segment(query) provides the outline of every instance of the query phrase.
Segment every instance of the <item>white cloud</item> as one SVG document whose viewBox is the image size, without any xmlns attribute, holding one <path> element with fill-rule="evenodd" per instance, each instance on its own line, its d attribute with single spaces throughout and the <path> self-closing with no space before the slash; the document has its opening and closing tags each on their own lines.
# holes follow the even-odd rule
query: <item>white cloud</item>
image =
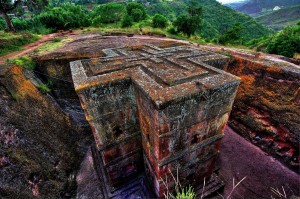
<svg viewBox="0 0 300 199">
<path fill-rule="evenodd" d="M 225 3 L 229 3 L 243 1 L 241 0 L 216 0 L 219 1 L 219 2 L 224 4 Z"/>
</svg>

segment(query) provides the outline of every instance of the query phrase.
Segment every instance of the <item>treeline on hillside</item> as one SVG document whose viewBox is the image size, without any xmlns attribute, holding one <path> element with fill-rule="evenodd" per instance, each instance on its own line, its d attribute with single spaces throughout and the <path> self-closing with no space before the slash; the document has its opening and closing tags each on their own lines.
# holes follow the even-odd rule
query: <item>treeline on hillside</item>
<svg viewBox="0 0 300 199">
<path fill-rule="evenodd" d="M 267 27 L 256 21 L 251 17 L 241 13 L 239 13 L 229 7 L 225 6 L 214 0 L 196 0 L 201 5 L 203 9 L 203 13 L 202 17 L 203 21 L 200 30 L 197 31 L 202 37 L 212 39 L 218 39 L 222 35 L 231 30 L 235 25 L 239 24 L 242 29 L 241 32 L 240 39 L 236 40 L 236 43 L 239 44 L 243 43 L 252 39 L 272 34 L 275 33 Z M 167 17 L 172 21 L 181 13 L 187 13 L 186 9 L 187 5 L 186 1 L 182 0 L 178 0 L 174 1 L 165 1 L 158 3 L 154 4 L 150 4 L 147 8 L 149 14 L 153 14 L 156 13 L 161 14 Z"/>
<path fill-rule="evenodd" d="M 69 3 L 64 3 L 57 6 L 50 5 L 50 6 L 44 8 L 43 11 L 35 15 L 30 19 L 26 19 L 16 18 L 12 19 L 12 23 L 17 31 L 21 31 L 26 30 L 35 33 L 44 33 L 39 30 L 44 30 L 53 31 L 85 27 L 93 25 L 95 27 L 113 23 L 119 25 L 123 28 L 130 27 L 136 23 L 140 23 L 140 26 L 151 26 L 154 28 L 165 28 L 169 25 L 172 27 L 171 32 L 175 34 L 180 33 L 189 36 L 195 33 L 196 30 L 200 28 L 202 10 L 200 6 L 193 0 L 190 5 L 186 7 L 187 9 L 186 13 L 181 15 L 171 23 L 168 18 L 160 14 L 148 15 L 146 7 L 142 4 L 134 2 L 126 3 L 110 3 L 97 5 L 91 10 L 86 9 L 86 7 Z M 0 20 L 0 29 L 5 30 L 5 25 L 4 20 Z"/>
<path fill-rule="evenodd" d="M 71 1 L 77 4 L 77 3 L 88 4 L 85 6 L 79 6 L 68 3 L 64 0 L 52 0 L 49 6 L 42 10 L 43 24 L 53 29 L 60 29 L 77 28 L 81 26 L 98 25 L 112 22 L 115 23 L 120 22 L 126 14 L 126 3 L 109 3 L 109 6 L 104 6 L 107 4 L 102 4 L 98 5 L 92 2 L 101 3 L 109 2 L 106 0 L 98 0 L 92 1 L 88 0 L 84 2 L 77 0 Z M 230 8 L 226 7 L 214 0 L 196 0 L 198 4 L 202 7 L 201 26 L 197 27 L 196 33 L 209 40 L 214 39 L 218 42 L 219 37 L 232 29 L 238 23 L 242 29 L 240 39 L 235 42 L 238 43 L 242 43 L 248 40 L 271 34 L 272 30 L 269 29 L 248 16 L 237 12 Z M 151 19 L 155 14 L 159 14 L 168 19 L 170 25 L 172 25 L 179 15 L 189 15 L 188 9 L 190 1 L 181 0 L 171 1 L 165 1 L 151 0 L 143 4 L 148 16 L 146 18 Z M 32 29 L 41 26 L 38 23 L 41 19 L 39 15 L 35 15 L 33 20 L 28 20 L 22 23 L 22 20 L 17 19 L 13 19 L 13 23 L 15 24 L 17 30 L 23 30 L 27 28 Z M 44 19 L 46 15 L 58 16 L 57 25 L 49 25 L 50 20 Z M 126 16 L 125 22 L 130 22 L 130 17 Z M 134 13 L 133 19 L 134 18 L 140 13 Z M 75 10 L 79 14 L 71 13 Z M 64 19 L 64 23 L 60 22 Z M 33 31 L 39 32 L 37 29 Z M 137 21 L 135 18 L 133 22 Z M 143 10 L 140 7 L 139 10 Z M 137 9 L 135 12 L 139 12 Z"/>
<path fill-rule="evenodd" d="M 149 27 L 158 28 L 164 33 L 174 35 L 183 38 L 187 38 L 194 34 L 203 41 L 223 44 L 246 45 L 267 51 L 268 52 L 291 56 L 293 53 L 283 49 L 279 43 L 288 42 L 294 47 L 290 48 L 294 52 L 299 52 L 296 42 L 299 38 L 298 29 L 291 28 L 284 31 L 274 36 L 272 31 L 249 16 L 237 12 L 221 4 L 214 0 L 196 0 L 187 2 L 183 0 L 171 1 L 153 1 L 142 4 L 137 2 L 109 3 L 85 6 L 68 3 L 62 3 L 65 1 L 61 0 L 56 4 L 51 4 L 35 14 L 32 14 L 32 18 L 28 19 L 17 18 L 11 19 L 17 31 L 28 31 L 35 33 L 43 34 L 54 31 L 92 26 L 104 28 L 112 26 L 118 28 L 127 28 L 132 27 L 142 29 Z M 290 29 L 294 30 L 292 37 L 286 36 L 282 39 L 282 35 L 286 35 L 285 31 L 291 33 Z M 0 29 L 5 30 L 5 25 L 4 20 L 0 20 Z M 268 46 L 264 45 L 264 41 L 269 41 Z"/>
<path fill-rule="evenodd" d="M 296 53 L 300 53 L 300 20 L 296 25 L 292 26 L 288 26 L 283 29 L 283 30 L 276 34 L 268 37 L 264 37 L 256 39 L 253 40 L 248 43 L 248 46 L 255 48 L 259 51 L 262 51 L 274 54 L 277 54 L 289 57 L 293 57 Z"/>
</svg>

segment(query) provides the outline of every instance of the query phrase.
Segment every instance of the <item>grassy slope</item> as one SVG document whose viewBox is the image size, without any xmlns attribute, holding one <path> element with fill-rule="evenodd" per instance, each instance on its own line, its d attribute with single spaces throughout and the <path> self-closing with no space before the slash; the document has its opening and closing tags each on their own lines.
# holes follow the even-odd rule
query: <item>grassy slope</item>
<svg viewBox="0 0 300 199">
<path fill-rule="evenodd" d="M 282 30 L 285 26 L 290 25 L 295 25 L 300 19 L 300 5 L 295 6 L 289 7 L 276 11 L 272 12 L 272 13 L 261 16 L 255 19 L 275 30 L 276 31 Z"/>
<path fill-rule="evenodd" d="M 237 8 L 236 9 L 241 12 L 248 14 L 261 14 L 263 8 L 264 9 L 272 9 L 276 6 L 282 6 L 286 7 L 289 6 L 298 5 L 300 4 L 300 0 L 250 0 L 250 1 L 243 5 Z"/>
<path fill-rule="evenodd" d="M 25 44 L 33 42 L 39 39 L 40 38 L 36 35 L 28 33 L 6 33 L 2 31 L 0 31 L 0 56 L 2 56 L 11 52 L 21 50 L 21 46 L 25 45 Z"/>
<path fill-rule="evenodd" d="M 244 29 L 242 34 L 245 39 L 247 40 L 260 37 L 263 36 L 268 35 L 273 32 L 270 29 L 259 23 L 249 16 L 245 15 L 246 14 L 239 13 L 232 9 L 228 7 L 224 6 L 218 2 L 213 0 L 200 0 L 200 1 L 204 8 L 204 19 L 212 26 L 216 28 L 221 35 L 227 29 L 231 28 L 234 24 L 239 23 L 243 26 Z"/>
<path fill-rule="evenodd" d="M 241 23 L 244 28 L 243 33 L 243 37 L 247 40 L 263 36 L 269 35 L 273 31 L 268 28 L 255 20 L 249 16 L 239 13 L 232 9 L 223 5 L 218 2 L 214 0 L 197 0 L 203 8 L 203 13 L 204 19 L 203 26 L 201 32 L 204 37 L 211 38 L 217 37 L 223 33 L 237 23 Z M 181 0 L 175 0 L 170 2 L 164 2 L 157 4 L 149 5 L 148 10 L 149 14 L 159 13 L 164 15 L 172 19 L 179 14 L 186 13 L 186 4 Z"/>
</svg>

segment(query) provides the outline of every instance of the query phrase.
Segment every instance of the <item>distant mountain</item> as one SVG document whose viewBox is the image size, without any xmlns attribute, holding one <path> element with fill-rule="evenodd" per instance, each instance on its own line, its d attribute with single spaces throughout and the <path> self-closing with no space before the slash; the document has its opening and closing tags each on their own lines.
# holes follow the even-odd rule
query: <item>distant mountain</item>
<svg viewBox="0 0 300 199">
<path fill-rule="evenodd" d="M 239 1 L 231 3 L 226 3 L 222 5 L 224 5 L 232 8 L 235 9 L 242 6 L 243 5 L 249 1 L 250 0 L 243 0 Z"/>
<path fill-rule="evenodd" d="M 205 38 L 217 38 L 236 24 L 240 24 L 243 29 L 242 32 L 242 37 L 246 40 L 248 40 L 271 34 L 272 30 L 262 24 L 251 17 L 244 14 L 238 12 L 229 7 L 223 5 L 215 0 L 196 0 L 203 8 L 203 25 L 200 32 Z M 163 1 L 158 3 L 150 4 L 147 8 L 149 14 L 152 15 L 156 13 L 162 14 L 169 18 L 169 19 L 173 20 L 180 14 L 186 13 L 187 4 L 185 0 L 176 0 L 172 1 Z"/>
<path fill-rule="evenodd" d="M 248 14 L 252 16 L 256 16 L 264 14 L 271 11 L 277 6 L 281 7 L 279 8 L 286 7 L 295 5 L 299 5 L 300 4 L 300 0 L 249 0 L 249 1 L 242 5 L 235 8 L 237 11 L 242 12 Z"/>
<path fill-rule="evenodd" d="M 276 31 L 282 30 L 285 26 L 290 25 L 295 25 L 299 20 L 300 22 L 300 5 L 296 5 L 298 6 L 293 6 L 285 8 L 272 12 L 268 14 L 263 15 L 255 19 L 257 20 L 271 28 L 275 30 Z"/>
</svg>

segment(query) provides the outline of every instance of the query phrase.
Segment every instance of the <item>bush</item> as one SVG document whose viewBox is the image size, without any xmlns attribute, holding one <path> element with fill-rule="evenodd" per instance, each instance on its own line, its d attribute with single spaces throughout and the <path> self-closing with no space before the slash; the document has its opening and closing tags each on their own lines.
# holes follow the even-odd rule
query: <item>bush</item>
<svg viewBox="0 0 300 199">
<path fill-rule="evenodd" d="M 143 20 L 143 14 L 142 10 L 138 9 L 133 9 L 132 12 L 131 16 L 134 22 L 139 22 L 139 21 Z"/>
<path fill-rule="evenodd" d="M 0 30 L 5 30 L 6 26 L 5 22 L 1 17 L 0 19 Z"/>
<path fill-rule="evenodd" d="M 49 93 L 51 90 L 46 84 L 42 83 L 41 82 L 38 86 L 38 88 L 41 92 L 45 94 L 45 93 Z"/>
<path fill-rule="evenodd" d="M 31 26 L 31 20 L 26 20 L 17 18 L 13 18 L 12 21 L 12 22 L 14 26 L 17 31 L 25 30 L 31 28 L 32 24 Z"/>
<path fill-rule="evenodd" d="M 107 3 L 109 4 L 100 5 L 95 7 L 91 14 L 93 24 L 108 23 L 112 23 L 120 21 L 125 13 L 125 7 L 123 4 L 117 3 Z"/>
<path fill-rule="evenodd" d="M 87 11 L 82 8 L 82 6 L 70 4 L 71 3 L 67 3 L 65 4 L 64 4 L 60 7 L 55 7 L 46 9 L 45 11 L 40 14 L 39 18 L 40 20 L 46 27 L 55 29 L 56 30 L 75 28 L 84 27 L 90 25 L 87 14 Z"/>
<path fill-rule="evenodd" d="M 202 22 L 202 8 L 197 2 L 192 0 L 188 8 L 188 16 L 187 14 L 183 14 L 179 15 L 175 21 L 174 20 L 173 26 L 177 28 L 177 32 L 181 32 L 185 34 L 189 37 L 195 33 L 197 29 L 199 29 Z"/>
<path fill-rule="evenodd" d="M 1 56 L 14 51 L 21 50 L 21 48 L 20 48 L 22 45 L 36 41 L 39 37 L 35 35 L 29 34 L 31 33 L 24 32 L 20 34 L 18 33 L 14 34 L 10 33 L 5 33 L 0 31 L 0 56 Z"/>
<path fill-rule="evenodd" d="M 178 191 L 176 194 L 176 199 L 178 198 L 179 199 L 194 199 L 196 198 L 196 194 L 192 186 L 187 187 L 180 190 L 182 191 Z"/>
<path fill-rule="evenodd" d="M 8 58 L 7 62 L 10 63 L 18 65 L 30 70 L 34 70 L 35 66 L 35 62 L 33 61 L 32 60 L 30 57 L 26 56 L 23 56 L 10 60 Z"/>
<path fill-rule="evenodd" d="M 51 32 L 53 32 L 53 30 L 45 27 L 41 22 L 38 17 L 35 17 L 31 19 L 26 19 L 14 18 L 13 17 L 12 22 L 14 26 L 17 31 L 28 31 L 32 33 L 39 34 L 47 34 Z M 1 28 L 1 21 L 0 23 L 0 30 Z M 4 27 L 5 29 L 5 25 L 4 23 Z"/>
<path fill-rule="evenodd" d="M 300 25 L 295 25 L 297 26 L 289 26 L 274 36 L 267 45 L 267 52 L 270 53 L 277 54 L 289 57 L 293 57 L 294 54 L 300 52 Z"/>
<path fill-rule="evenodd" d="M 133 24 L 133 20 L 131 16 L 127 15 L 126 14 L 122 20 L 121 24 L 122 28 L 129 27 L 131 27 Z"/>
<path fill-rule="evenodd" d="M 177 33 L 174 27 L 170 27 L 172 28 L 167 29 L 167 32 L 171 34 L 175 34 L 173 35 L 177 34 Z"/>
<path fill-rule="evenodd" d="M 132 2 L 130 3 L 126 6 L 126 8 L 127 14 L 132 17 L 133 21 L 137 22 L 142 20 L 146 18 L 147 14 L 146 16 L 146 11 L 145 7 L 142 4 L 138 3 Z"/>
<path fill-rule="evenodd" d="M 153 28 L 166 28 L 168 24 L 168 22 L 167 18 L 162 15 L 158 14 L 155 14 L 153 18 L 152 23 Z"/>
<path fill-rule="evenodd" d="M 223 44 L 230 43 L 234 44 L 242 42 L 241 41 L 242 37 L 242 33 L 243 27 L 239 24 L 235 24 L 235 25 L 223 34 L 219 39 L 219 43 Z"/>
</svg>

